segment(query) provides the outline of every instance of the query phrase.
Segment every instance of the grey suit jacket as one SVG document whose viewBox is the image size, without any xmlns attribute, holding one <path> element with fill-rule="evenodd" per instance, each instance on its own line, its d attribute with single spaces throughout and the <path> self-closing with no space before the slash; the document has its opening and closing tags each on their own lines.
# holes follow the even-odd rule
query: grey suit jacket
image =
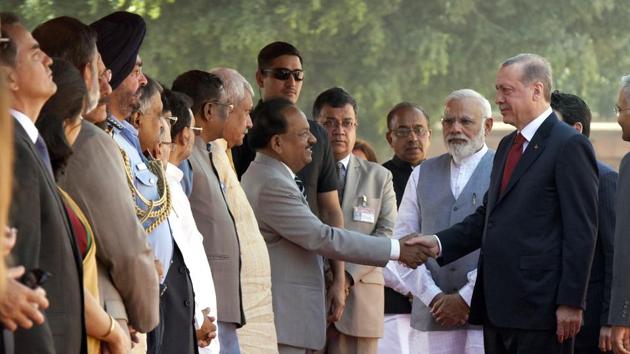
<svg viewBox="0 0 630 354">
<path fill-rule="evenodd" d="M 322 348 L 325 343 L 325 311 L 323 265 L 322 256 L 329 258 L 376 266 L 384 266 L 390 258 L 391 243 L 389 239 L 369 236 L 355 232 L 331 227 L 321 222 L 311 211 L 306 200 L 299 190 L 287 166 L 275 159 L 259 152 L 242 178 L 243 188 L 256 215 L 260 230 L 267 244 L 271 263 L 273 305 L 278 339 L 278 343 L 315 350 Z"/>
<path fill-rule="evenodd" d="M 628 217 L 630 213 L 630 153 L 625 155 L 621 163 L 620 168 L 616 201 L 616 219 L 613 264 L 613 277 L 611 291 L 611 299 L 609 311 L 609 324 L 630 327 L 630 280 L 628 277 L 628 271 L 630 268 L 630 257 L 627 256 L 630 251 L 630 218 Z"/>
<path fill-rule="evenodd" d="M 197 135 L 190 160 L 193 171 L 193 185 L 190 200 L 192 212 L 198 228 L 203 237 L 204 246 L 212 272 L 216 292 L 218 321 L 236 323 L 239 327 L 245 324 L 245 319 L 242 305 L 240 275 L 240 247 L 236 229 L 233 218 L 223 194 L 222 185 L 212 167 L 206 145 L 201 138 Z"/>
<path fill-rule="evenodd" d="M 388 238 L 392 236 L 394 225 L 397 215 L 396 198 L 393 186 L 391 172 L 380 165 L 357 158 L 351 155 L 347 171 L 342 203 L 342 208 L 344 219 L 344 226 L 347 230 L 351 230 L 378 237 Z M 381 267 L 370 266 L 353 263 L 346 263 L 345 268 L 352 277 L 354 284 L 346 301 L 346 305 L 342 318 L 335 323 L 336 328 L 343 333 L 354 336 L 363 337 L 382 337 L 384 321 L 384 281 Z M 374 211 L 374 222 L 359 221 L 354 215 L 355 207 L 361 207 L 364 205 Z"/>
<path fill-rule="evenodd" d="M 150 332 L 159 322 L 159 311 L 158 276 L 155 268 L 153 252 L 147 242 L 147 236 L 135 213 L 133 198 L 129 189 L 120 150 L 112 138 L 92 123 L 84 121 L 64 173 L 58 180 L 59 185 L 74 199 L 86 216 L 92 228 L 97 244 L 97 259 L 100 300 L 107 312 L 117 319 L 127 320 L 132 326 L 142 332 Z"/>
</svg>

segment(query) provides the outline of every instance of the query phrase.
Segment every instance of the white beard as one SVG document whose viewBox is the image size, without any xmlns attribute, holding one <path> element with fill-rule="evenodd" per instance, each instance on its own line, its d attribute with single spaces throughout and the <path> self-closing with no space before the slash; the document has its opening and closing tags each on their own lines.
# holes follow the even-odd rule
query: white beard
<svg viewBox="0 0 630 354">
<path fill-rule="evenodd" d="M 478 134 L 472 139 L 470 139 L 465 135 L 463 133 L 459 134 L 452 134 L 444 138 L 449 154 L 452 155 L 454 160 L 458 162 L 472 155 L 478 151 L 482 148 L 485 141 L 485 126 L 482 124 L 481 128 Z M 453 138 L 461 139 L 467 141 L 464 143 L 454 143 L 447 141 Z"/>
</svg>

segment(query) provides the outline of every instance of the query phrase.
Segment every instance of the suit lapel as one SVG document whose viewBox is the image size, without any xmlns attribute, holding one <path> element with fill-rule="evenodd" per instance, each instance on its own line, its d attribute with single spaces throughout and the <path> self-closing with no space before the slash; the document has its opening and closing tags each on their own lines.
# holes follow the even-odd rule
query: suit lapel
<svg viewBox="0 0 630 354">
<path fill-rule="evenodd" d="M 345 184 L 343 197 L 343 201 L 341 201 L 342 210 L 348 210 L 354 206 L 353 204 L 356 199 L 356 193 L 358 185 L 360 178 L 360 169 L 361 167 L 355 157 L 351 155 L 348 165 Z"/>
<path fill-rule="evenodd" d="M 499 202 L 506 195 L 507 195 L 514 186 L 544 150 L 548 138 L 552 128 L 557 121 L 556 117 L 553 113 L 547 117 L 543 123 L 536 132 L 528 145 L 521 158 L 518 162 L 504 192 L 500 196 Z M 503 164 L 505 166 L 505 160 Z"/>
</svg>

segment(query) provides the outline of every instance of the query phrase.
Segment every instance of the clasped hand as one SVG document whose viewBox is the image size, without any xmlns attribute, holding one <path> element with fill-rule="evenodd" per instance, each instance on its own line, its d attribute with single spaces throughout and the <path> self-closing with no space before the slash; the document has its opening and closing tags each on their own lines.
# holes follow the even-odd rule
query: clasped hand
<svg viewBox="0 0 630 354">
<path fill-rule="evenodd" d="M 459 293 L 448 294 L 440 293 L 433 299 L 430 305 L 431 313 L 436 322 L 445 327 L 449 328 L 463 325 L 467 323 L 469 314 L 469 306 L 459 294 Z"/>
<path fill-rule="evenodd" d="M 410 234 L 399 240 L 400 244 L 400 252 L 399 261 L 409 267 L 414 269 L 423 264 L 430 258 L 436 258 L 439 252 L 439 246 L 435 236 L 424 236 L 417 234 Z"/>
</svg>

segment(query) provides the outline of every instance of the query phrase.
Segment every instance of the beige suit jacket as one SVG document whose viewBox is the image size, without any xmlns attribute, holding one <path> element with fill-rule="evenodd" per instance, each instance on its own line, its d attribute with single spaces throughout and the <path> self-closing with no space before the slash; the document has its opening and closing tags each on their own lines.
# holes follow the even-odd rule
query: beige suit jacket
<svg viewBox="0 0 630 354">
<path fill-rule="evenodd" d="M 193 171 L 193 184 L 190 203 L 197 226 L 204 239 L 204 246 L 214 281 L 217 300 L 218 320 L 224 322 L 236 323 L 240 328 L 245 322 L 241 294 L 240 271 L 240 247 L 233 216 L 229 209 L 222 189 L 225 188 L 218 178 L 213 169 L 210 160 L 210 156 L 205 142 L 197 135 L 190 160 Z"/>
<path fill-rule="evenodd" d="M 384 266 L 390 258 L 391 242 L 385 238 L 369 236 L 355 232 L 334 228 L 322 223 L 311 211 L 306 200 L 299 190 L 287 166 L 278 160 L 259 152 L 242 178 L 243 188 L 256 215 L 260 230 L 266 242 L 271 262 L 272 296 L 278 343 L 291 346 L 315 350 L 321 349 L 325 343 L 325 313 L 324 284 L 322 256 L 329 258 L 379 266 Z"/>
<path fill-rule="evenodd" d="M 128 320 L 129 324 L 141 332 L 148 332 L 159 323 L 159 296 L 158 291 L 159 281 L 154 262 L 154 255 L 147 241 L 147 235 L 136 216 L 133 198 L 129 189 L 120 150 L 111 137 L 90 122 L 83 121 L 79 135 L 73 147 L 73 153 L 69 158 L 65 173 L 59 178 L 58 183 L 77 203 L 86 216 L 93 230 L 97 245 L 97 256 L 99 291 L 101 302 L 107 312 L 117 319 Z"/>
<path fill-rule="evenodd" d="M 397 215 L 396 199 L 393 187 L 391 172 L 380 165 L 350 156 L 347 172 L 342 203 L 342 208 L 344 219 L 344 225 L 346 229 L 378 237 L 388 238 L 392 236 L 394 226 Z M 382 268 L 352 263 L 346 263 L 346 270 L 351 276 L 354 282 L 346 302 L 346 306 L 341 320 L 335 323 L 336 328 L 341 332 L 348 335 L 360 337 L 383 337 L 384 309 L 384 297 Z M 354 214 L 355 208 L 364 206 L 374 212 L 374 222 L 361 221 Z"/>
</svg>

